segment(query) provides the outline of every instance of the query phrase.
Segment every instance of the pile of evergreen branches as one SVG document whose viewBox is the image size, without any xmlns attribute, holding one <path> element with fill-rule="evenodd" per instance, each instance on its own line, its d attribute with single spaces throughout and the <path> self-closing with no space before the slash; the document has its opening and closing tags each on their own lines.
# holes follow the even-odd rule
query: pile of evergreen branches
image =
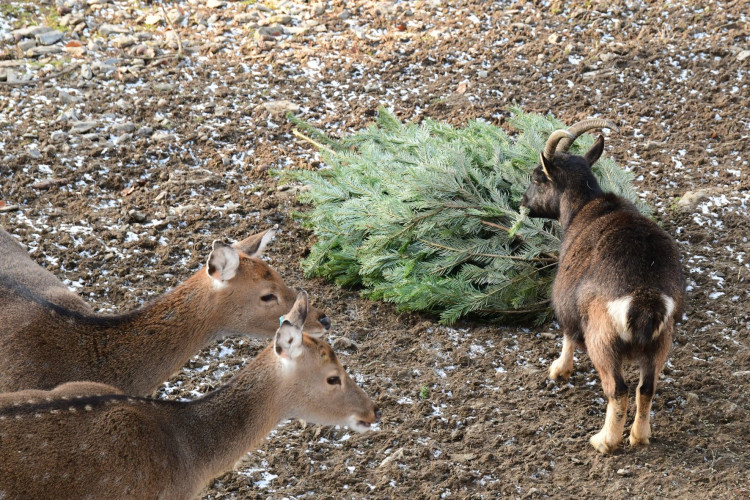
<svg viewBox="0 0 750 500">
<path fill-rule="evenodd" d="M 551 316 L 549 294 L 557 263 L 561 232 L 556 222 L 528 218 L 518 206 L 550 131 L 566 127 L 553 117 L 525 113 L 513 107 L 510 125 L 521 133 L 512 138 L 498 127 L 476 120 L 459 129 L 427 119 L 420 124 L 404 124 L 382 107 L 375 124 L 350 136 L 336 141 L 295 117 L 289 117 L 304 133 L 296 133 L 318 146 L 327 167 L 317 171 L 295 171 L 290 175 L 312 187 L 300 197 L 314 207 L 301 215 L 303 224 L 314 232 L 317 240 L 302 265 L 309 276 L 324 276 L 342 286 L 362 286 L 366 297 L 394 302 L 403 310 L 439 313 L 441 322 L 449 324 L 464 316 L 471 315 L 506 323 L 543 321 Z M 646 209 L 637 198 L 630 183 L 633 177 L 608 158 L 602 158 L 593 169 L 604 190 L 621 194 Z M 570 151 L 578 155 L 592 145 L 594 138 L 587 134 L 578 139 Z"/>
</svg>

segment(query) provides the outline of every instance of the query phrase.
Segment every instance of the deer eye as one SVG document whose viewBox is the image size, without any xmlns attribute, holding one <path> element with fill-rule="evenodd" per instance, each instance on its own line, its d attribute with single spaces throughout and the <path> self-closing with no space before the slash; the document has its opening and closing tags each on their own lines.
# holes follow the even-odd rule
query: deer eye
<svg viewBox="0 0 750 500">
<path fill-rule="evenodd" d="M 262 296 L 261 295 L 261 300 L 264 302 L 269 302 L 275 300 L 276 300 L 276 295 L 271 293 L 270 293 Z"/>
<path fill-rule="evenodd" d="M 329 376 L 326 381 L 330 385 L 341 385 L 341 380 L 339 376 Z"/>
</svg>

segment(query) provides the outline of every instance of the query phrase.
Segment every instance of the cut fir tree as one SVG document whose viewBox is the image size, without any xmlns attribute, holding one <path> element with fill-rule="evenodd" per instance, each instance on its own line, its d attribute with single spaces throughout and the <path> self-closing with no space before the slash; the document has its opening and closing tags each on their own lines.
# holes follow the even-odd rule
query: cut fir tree
<svg viewBox="0 0 750 500">
<path fill-rule="evenodd" d="M 556 222 L 528 218 L 520 209 L 520 202 L 548 135 L 564 125 L 553 117 L 527 113 L 513 107 L 509 124 L 520 132 L 512 138 L 500 128 L 482 121 L 473 121 L 461 129 L 427 119 L 419 124 L 404 124 L 382 107 L 375 124 L 348 137 L 335 140 L 291 115 L 290 119 L 305 133 L 295 132 L 318 147 L 327 167 L 317 171 L 295 171 L 288 174 L 311 187 L 300 196 L 313 207 L 300 215 L 303 225 L 311 229 L 317 238 L 302 266 L 308 276 L 323 276 L 342 286 L 361 286 L 365 296 L 395 303 L 400 310 L 423 311 L 438 314 L 442 323 L 451 324 L 466 315 L 504 323 L 541 322 L 551 317 L 549 294 L 557 263 L 561 231 Z M 632 175 L 618 167 L 613 160 L 604 157 L 593 169 L 603 189 L 624 196 L 637 204 L 641 211 L 648 211 L 631 187 Z M 570 152 L 578 155 L 593 145 L 593 137 L 585 133 L 572 145 Z"/>
</svg>

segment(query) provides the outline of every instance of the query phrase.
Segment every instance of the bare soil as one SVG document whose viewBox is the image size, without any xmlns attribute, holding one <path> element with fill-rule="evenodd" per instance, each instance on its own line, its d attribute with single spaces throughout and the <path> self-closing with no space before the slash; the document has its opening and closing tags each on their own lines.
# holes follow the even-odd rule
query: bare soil
<svg viewBox="0 0 750 500">
<path fill-rule="evenodd" d="M 750 293 L 748 289 L 750 246 L 750 117 L 748 9 L 743 2 L 525 2 L 374 2 L 360 1 L 313 4 L 229 3 L 215 10 L 193 1 L 181 4 L 195 19 L 218 15 L 211 30 L 198 31 L 190 20 L 179 31 L 193 49 L 186 58 L 153 60 L 144 67 L 85 79 L 74 72 L 36 85 L 0 87 L 0 201 L 19 210 L 0 212 L 0 224 L 31 248 L 33 256 L 104 311 L 129 309 L 177 284 L 202 265 L 214 238 L 236 239 L 278 223 L 283 231 L 269 249 L 269 260 L 293 287 L 307 289 L 315 304 L 326 309 L 335 324 L 330 339 L 343 362 L 383 410 L 379 430 L 363 435 L 291 421 L 277 430 L 233 471 L 219 477 L 204 492 L 204 498 L 535 498 L 696 498 L 748 498 L 750 494 Z M 292 136 L 290 124 L 262 104 L 286 99 L 301 107 L 299 115 L 337 135 L 369 125 L 379 104 L 387 105 L 406 121 L 429 117 L 459 126 L 476 117 L 504 126 L 513 101 L 528 111 L 554 114 L 567 123 L 591 116 L 607 117 L 622 125 L 620 135 L 608 135 L 606 153 L 636 173 L 638 190 L 656 210 L 656 218 L 681 244 L 689 287 L 689 303 L 654 402 L 651 447 L 635 450 L 625 446 L 608 457 L 591 450 L 587 439 L 603 424 L 606 401 L 587 355 L 577 352 L 575 374 L 567 385 L 548 381 L 545 371 L 559 353 L 561 339 L 555 323 L 532 329 L 463 322 L 448 329 L 429 316 L 398 313 L 392 306 L 360 299 L 358 292 L 302 276 L 298 262 L 309 249 L 311 235 L 294 221 L 293 212 L 306 209 L 296 199 L 296 186 L 279 186 L 272 169 L 319 167 L 316 152 Z M 265 345 L 264 340 L 230 339 L 200 352 L 157 396 L 193 398 L 216 387 Z M 309 31 L 262 38 L 236 21 L 236 14 L 258 12 L 261 20 L 291 11 L 289 28 L 315 20 Z M 128 12 L 116 22 L 162 37 L 168 28 L 142 29 L 133 2 L 110 2 L 107 9 L 81 11 L 102 23 L 111 13 Z M 132 139 L 116 147 L 109 126 L 128 121 L 174 135 L 171 139 L 133 132 Z M 78 120 L 99 121 L 99 136 L 74 135 L 69 112 Z M 92 49 L 88 57 L 115 57 L 115 66 L 128 69 L 126 53 Z M 75 104 L 61 102 L 60 89 L 82 99 Z M 627 374 L 632 393 L 638 380 L 633 367 Z M 18 56 L 11 44 L 2 49 L 7 60 Z M 41 188 L 35 184 L 48 179 L 62 180 Z M 58 129 L 67 133 L 62 141 L 52 138 Z"/>
</svg>

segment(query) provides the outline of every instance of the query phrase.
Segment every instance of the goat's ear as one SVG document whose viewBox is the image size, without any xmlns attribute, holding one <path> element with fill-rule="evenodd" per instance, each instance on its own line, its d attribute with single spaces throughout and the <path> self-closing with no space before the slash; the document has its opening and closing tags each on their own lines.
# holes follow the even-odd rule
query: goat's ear
<svg viewBox="0 0 750 500">
<path fill-rule="evenodd" d="M 215 280 L 222 282 L 230 280 L 235 276 L 239 266 L 239 256 L 236 250 L 230 246 L 217 240 L 213 242 L 213 249 L 208 258 L 206 269 L 208 274 Z"/>
<path fill-rule="evenodd" d="M 250 236 L 232 245 L 235 248 L 253 257 L 260 257 L 268 244 L 275 236 L 279 225 L 275 225 L 274 227 L 265 231 Z"/>
<path fill-rule="evenodd" d="M 584 158 L 588 162 L 589 167 L 593 166 L 600 157 L 603 152 L 604 144 L 604 136 L 600 135 L 590 149 L 585 153 Z"/>
<path fill-rule="evenodd" d="M 302 329 L 307 316 L 308 302 L 307 292 L 301 291 L 298 295 L 297 299 L 291 310 L 285 315 L 280 318 L 280 326 L 275 336 L 274 343 L 274 349 L 277 356 L 284 358 L 295 359 L 302 351 Z"/>
<path fill-rule="evenodd" d="M 543 171 L 547 179 L 553 182 L 552 173 L 556 168 L 553 163 L 553 162 L 547 159 L 541 151 L 540 154 L 540 162 Z"/>
</svg>

